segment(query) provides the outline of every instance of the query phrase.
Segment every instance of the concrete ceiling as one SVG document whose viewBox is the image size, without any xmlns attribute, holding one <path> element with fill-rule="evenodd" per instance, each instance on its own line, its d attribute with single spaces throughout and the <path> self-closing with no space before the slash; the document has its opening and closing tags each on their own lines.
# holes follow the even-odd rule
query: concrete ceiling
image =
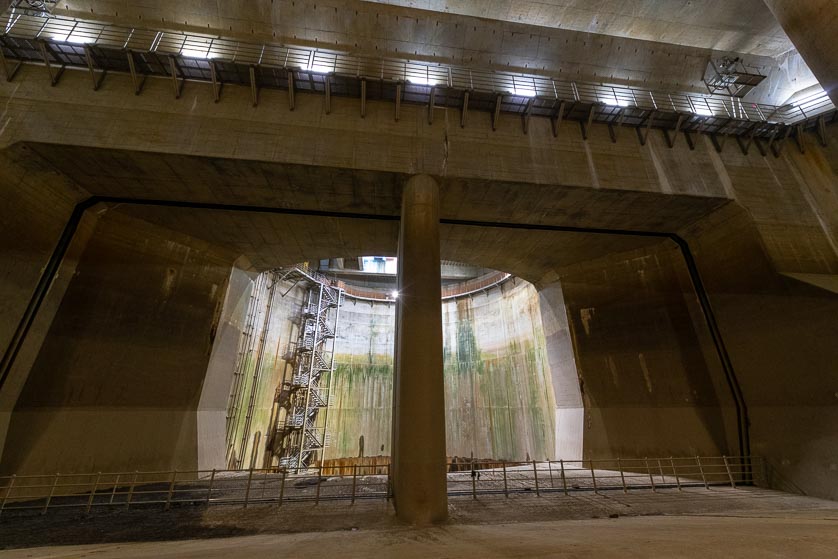
<svg viewBox="0 0 838 559">
<path fill-rule="evenodd" d="M 94 195 L 157 200 L 172 200 L 218 204 L 276 207 L 398 216 L 404 176 L 392 173 L 342 170 L 332 168 L 31 143 L 15 145 L 8 150 L 22 150 L 29 160 L 40 159 L 44 170 L 44 180 L 55 180 L 58 174 Z M 640 192 L 475 180 L 450 179 L 441 178 L 441 212 L 443 219 L 486 222 L 604 228 L 618 230 L 671 232 L 679 230 L 724 206 L 728 200 L 705 197 L 680 196 Z M 200 210 L 124 204 L 111 208 L 192 236 L 229 250 L 231 256 L 246 255 L 256 268 L 263 269 L 305 260 L 375 254 L 395 256 L 399 222 L 339 217 L 314 217 L 213 209 Z M 660 238 L 605 234 L 527 230 L 473 225 L 442 225 L 442 259 L 507 271 L 536 284 L 558 277 L 561 268 L 602 257 L 662 243 Z"/>
<path fill-rule="evenodd" d="M 778 56 L 794 49 L 762 0 L 521 0 L 379 0 L 326 0 L 322 1 L 276 0 L 270 2 L 199 0 L 184 2 L 150 0 L 140 3 L 123 0 L 67 0 L 61 2 L 55 13 L 155 28 L 179 28 L 240 37 L 249 40 L 313 46 L 375 56 L 403 57 L 472 67 L 537 72 L 564 79 L 621 84 L 664 90 L 707 92 L 702 80 L 709 59 L 722 53 L 736 53 L 766 74 L 778 74 L 770 89 L 783 91 L 775 96 L 759 95 L 754 101 L 783 103 L 790 93 L 804 87 L 792 81 L 800 75 L 808 78 L 808 69 L 783 68 Z"/>
<path fill-rule="evenodd" d="M 763 0 L 458 0 L 363 0 L 368 2 L 477 17 L 501 21 L 667 43 L 686 46 L 775 57 L 794 48 Z"/>
</svg>

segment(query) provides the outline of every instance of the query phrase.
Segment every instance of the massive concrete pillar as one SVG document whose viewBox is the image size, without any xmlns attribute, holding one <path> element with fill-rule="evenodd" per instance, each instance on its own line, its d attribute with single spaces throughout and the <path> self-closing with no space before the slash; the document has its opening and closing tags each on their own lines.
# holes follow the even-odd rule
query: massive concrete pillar
<svg viewBox="0 0 838 559">
<path fill-rule="evenodd" d="M 402 213 L 398 255 L 398 285 L 399 293 L 396 316 L 395 366 L 393 420 L 392 469 L 395 506 L 398 519 L 415 524 L 427 524 L 445 520 L 447 513 L 445 411 L 443 369 L 439 221 L 439 187 L 431 177 L 420 175 L 410 179 L 403 192 Z"/>
<path fill-rule="evenodd" d="M 809 67 L 827 92 L 834 103 L 838 106 L 838 60 L 832 39 L 838 31 L 838 4 L 833 0 L 764 0 Z"/>
<path fill-rule="evenodd" d="M 539 292 L 539 302 L 555 401 L 555 445 L 553 459 L 581 460 L 583 456 L 584 408 L 573 345 L 561 283 L 556 281 L 541 288 Z"/>
</svg>

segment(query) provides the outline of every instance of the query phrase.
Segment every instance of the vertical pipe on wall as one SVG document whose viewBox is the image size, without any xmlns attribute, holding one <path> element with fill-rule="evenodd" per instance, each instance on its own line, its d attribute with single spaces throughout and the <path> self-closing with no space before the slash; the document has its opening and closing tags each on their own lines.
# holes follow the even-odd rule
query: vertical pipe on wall
<svg viewBox="0 0 838 559">
<path fill-rule="evenodd" d="M 268 272 L 266 282 L 271 282 L 267 287 L 267 299 L 265 311 L 265 315 L 256 358 L 250 390 L 248 405 L 243 432 L 240 440 L 241 444 L 237 467 L 241 468 L 244 458 L 246 447 L 249 437 L 255 403 L 258 394 L 264 360 L 265 347 L 269 331 L 274 299 L 278 282 L 276 274 L 272 272 Z"/>
</svg>

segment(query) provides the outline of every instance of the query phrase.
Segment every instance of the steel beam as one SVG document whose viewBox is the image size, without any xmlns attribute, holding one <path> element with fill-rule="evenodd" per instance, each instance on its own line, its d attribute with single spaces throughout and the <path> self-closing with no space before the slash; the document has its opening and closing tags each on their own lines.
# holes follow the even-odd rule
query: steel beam
<svg viewBox="0 0 838 559">
<path fill-rule="evenodd" d="M 208 63 L 210 70 L 211 78 L 215 103 L 220 102 L 221 94 L 223 88 L 223 84 L 220 80 L 217 74 L 217 69 L 215 63 L 210 59 Z"/>
<path fill-rule="evenodd" d="M 143 88 L 146 80 L 146 76 L 144 73 L 141 80 L 140 79 L 136 68 L 136 64 L 133 53 L 132 51 L 128 50 L 126 53 L 130 72 L 132 79 L 134 90 L 135 95 L 139 95 Z"/>
<path fill-rule="evenodd" d="M 468 116 L 468 109 L 469 103 L 470 93 L 467 89 L 464 93 L 462 109 L 461 110 L 461 126 L 463 129 L 466 125 Z"/>
<path fill-rule="evenodd" d="M 295 80 L 293 70 L 289 69 L 287 72 L 288 88 L 289 111 L 295 111 Z"/>
<path fill-rule="evenodd" d="M 93 90 L 98 91 L 107 73 L 107 69 L 103 68 L 99 76 L 97 76 L 93 58 L 92 47 L 88 45 L 84 45 L 84 48 L 86 61 L 93 85 Z"/>
<path fill-rule="evenodd" d="M 551 117 L 551 124 L 552 132 L 554 137 L 558 137 L 562 121 L 564 117 L 565 107 L 566 103 L 563 99 L 560 103 L 559 109 L 556 114 Z"/>
<path fill-rule="evenodd" d="M 804 129 L 802 124 L 796 124 L 794 127 L 794 133 L 793 137 L 800 153 L 804 154 L 805 152 Z"/>
<path fill-rule="evenodd" d="M 503 96 L 499 93 L 496 97 L 495 106 L 492 119 L 492 129 L 494 132 L 497 128 L 500 116 Z"/>
<path fill-rule="evenodd" d="M 609 135 L 613 144 L 617 142 L 619 129 L 621 128 L 623 122 L 624 114 L 625 109 L 621 107 L 617 113 L 614 117 L 608 124 Z"/>
<path fill-rule="evenodd" d="M 688 131 L 689 130 L 684 130 L 683 133 L 686 141 L 690 150 L 693 151 L 695 150 L 695 141 L 693 137 L 692 136 L 692 132 Z"/>
<path fill-rule="evenodd" d="M 249 68 L 249 77 L 251 92 L 251 98 L 253 107 L 257 107 L 259 102 L 260 94 L 260 89 L 258 83 L 256 71 L 256 67 L 252 64 Z"/>
<path fill-rule="evenodd" d="M 825 116 L 821 115 L 817 120 L 816 128 L 819 141 L 822 147 L 827 147 L 828 143 L 827 139 L 826 128 Z"/>
<path fill-rule="evenodd" d="M 21 67 L 23 63 L 22 61 L 18 61 L 18 62 L 14 67 L 10 69 L 9 66 L 8 61 L 5 56 L 2 46 L 0 46 L 0 63 L 2 64 L 5 77 L 7 82 L 11 82 Z"/>
<path fill-rule="evenodd" d="M 674 148 L 674 145 L 683 123 L 684 117 L 684 113 L 678 113 L 678 117 L 676 123 L 673 134 L 671 137 L 668 129 L 663 130 L 665 138 L 670 149 Z"/>
<path fill-rule="evenodd" d="M 325 114 L 329 115 L 331 112 L 331 74 L 326 74 L 324 77 L 324 102 Z"/>
<path fill-rule="evenodd" d="M 778 139 L 772 140 L 769 146 L 775 158 L 779 158 L 782 152 L 785 143 L 792 131 L 792 126 L 784 126 L 783 132 Z"/>
<path fill-rule="evenodd" d="M 746 156 L 748 155 L 751 142 L 749 141 L 746 143 L 743 141 L 741 136 L 736 136 L 735 138 L 738 145 L 743 155 Z"/>
<path fill-rule="evenodd" d="M 170 73 L 173 85 L 173 89 L 175 97 L 175 99 L 180 99 L 185 81 L 185 80 L 178 77 L 179 71 L 178 66 L 174 56 L 169 56 L 170 66 Z"/>
<path fill-rule="evenodd" d="M 714 147 L 718 153 L 722 153 L 727 136 L 723 136 L 721 141 L 720 141 L 717 133 L 710 133 L 709 135 L 712 143 Z"/>
<path fill-rule="evenodd" d="M 366 79 L 361 78 L 360 105 L 360 115 L 363 119 L 366 115 L 366 100 L 367 84 Z"/>
<path fill-rule="evenodd" d="M 767 153 L 766 149 L 761 140 L 761 139 L 755 136 L 753 140 L 756 146 L 762 157 L 766 157 Z"/>
<path fill-rule="evenodd" d="M 50 52 L 45 41 L 38 41 L 38 46 L 49 75 L 52 87 L 57 85 L 65 69 L 65 65 L 62 64 L 58 70 L 54 71 L 51 63 L 50 62 Z"/>
<path fill-rule="evenodd" d="M 533 99 L 531 97 L 528 101 L 523 114 L 522 117 L 523 132 L 526 136 L 528 134 L 532 107 L 533 103 Z"/>
<path fill-rule="evenodd" d="M 649 133 L 653 125 L 656 114 L 656 110 L 651 110 L 645 119 L 645 129 L 642 121 L 640 126 L 638 126 L 637 131 L 638 136 L 641 146 L 645 146 L 648 140 Z"/>
<path fill-rule="evenodd" d="M 582 137 L 585 142 L 588 138 L 588 134 L 594 118 L 596 109 L 598 105 L 597 103 L 593 103 L 590 108 L 588 116 L 586 121 L 580 121 L 580 124 L 582 133 Z"/>
<path fill-rule="evenodd" d="M 433 124 L 435 105 L 436 88 L 431 86 L 429 94 L 428 115 L 428 124 L 431 125 Z"/>
<path fill-rule="evenodd" d="M 394 114 L 394 118 L 397 123 L 400 118 L 400 112 L 402 93 L 403 85 L 400 81 L 396 85 L 395 101 Z"/>
</svg>

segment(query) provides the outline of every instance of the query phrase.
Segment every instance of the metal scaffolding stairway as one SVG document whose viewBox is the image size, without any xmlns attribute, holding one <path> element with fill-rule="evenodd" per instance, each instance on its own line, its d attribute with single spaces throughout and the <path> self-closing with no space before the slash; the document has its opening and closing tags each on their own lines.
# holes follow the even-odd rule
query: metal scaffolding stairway
<svg viewBox="0 0 838 559">
<path fill-rule="evenodd" d="M 334 365 L 335 341 L 339 320 L 339 313 L 344 294 L 342 289 L 334 286 L 327 278 L 303 265 L 280 269 L 281 281 L 292 284 L 282 295 L 286 295 L 295 287 L 302 284 L 306 287 L 305 302 L 301 310 L 298 341 L 289 345 L 285 358 L 289 366 L 277 393 L 277 403 L 283 412 L 278 414 L 273 448 L 280 468 L 290 472 L 298 472 L 312 466 L 317 459 L 322 460 L 323 451 L 330 444 L 329 436 L 326 430 Z"/>
</svg>

